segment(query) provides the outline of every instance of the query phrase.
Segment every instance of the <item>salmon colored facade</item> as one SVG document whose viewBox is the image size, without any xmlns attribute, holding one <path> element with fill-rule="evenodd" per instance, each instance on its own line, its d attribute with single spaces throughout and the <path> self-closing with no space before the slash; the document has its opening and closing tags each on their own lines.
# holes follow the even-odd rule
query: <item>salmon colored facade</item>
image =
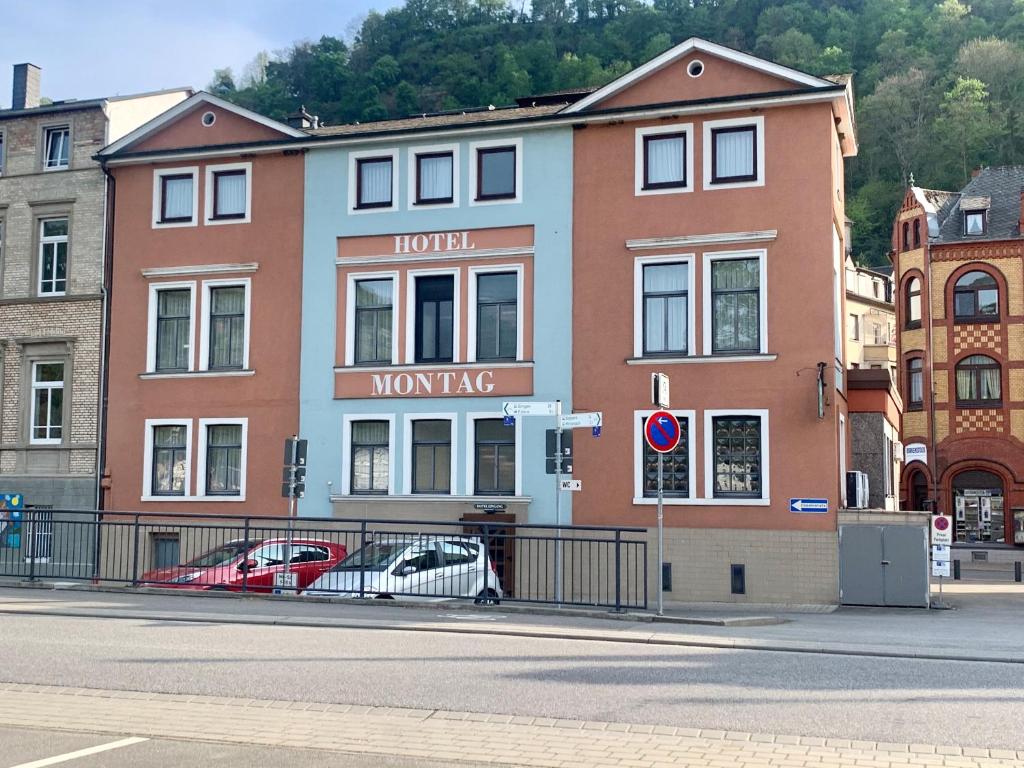
<svg viewBox="0 0 1024 768">
<path fill-rule="evenodd" d="M 576 441 L 575 474 L 584 485 L 574 504 L 574 523 L 656 526 L 656 460 L 644 449 L 642 429 L 651 409 L 651 374 L 664 371 L 671 378 L 671 409 L 682 422 L 683 442 L 666 460 L 666 561 L 674 567 L 675 590 L 689 599 L 738 599 L 729 564 L 744 565 L 746 599 L 835 602 L 837 510 L 844 504 L 840 479 L 848 464 L 847 411 L 844 382 L 843 157 L 856 151 L 852 131 L 839 111 L 846 102 L 842 89 L 725 49 L 697 42 L 602 99 L 599 90 L 579 110 L 624 109 L 622 121 L 587 124 L 574 135 L 573 401 L 579 407 L 604 411 L 603 436 Z M 711 143 L 739 133 L 748 145 L 742 182 L 720 181 L 729 159 L 715 166 Z M 791 511 L 791 498 L 827 499 L 827 513 L 809 514 Z M 722 289 L 742 268 L 744 296 Z M 647 143 L 664 138 L 676 143 L 651 151 Z M 654 164 L 684 154 L 683 166 Z M 819 363 L 825 386 L 819 413 Z M 658 111 L 658 119 L 645 119 L 643 107 Z"/>
<path fill-rule="evenodd" d="M 250 153 L 220 153 L 217 146 L 286 139 L 298 133 L 201 94 L 105 151 L 116 209 L 113 226 L 106 455 L 103 476 L 106 510 L 181 513 L 286 515 L 288 507 L 280 492 L 281 445 L 298 430 L 298 389 L 304 170 L 303 156 L 279 148 Z"/>
</svg>

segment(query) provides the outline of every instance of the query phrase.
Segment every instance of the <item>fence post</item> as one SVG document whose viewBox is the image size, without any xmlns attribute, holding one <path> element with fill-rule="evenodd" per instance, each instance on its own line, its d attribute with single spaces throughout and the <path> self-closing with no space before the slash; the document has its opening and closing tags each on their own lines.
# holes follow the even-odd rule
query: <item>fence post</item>
<svg viewBox="0 0 1024 768">
<path fill-rule="evenodd" d="M 1014 578 L 1015 582 L 1022 582 L 1024 579 L 1024 573 L 1022 573 L 1022 562 L 1017 560 L 1014 564 Z"/>
<path fill-rule="evenodd" d="M 242 575 L 243 573 L 242 590 L 243 594 L 247 592 L 247 581 L 249 568 L 245 565 L 248 560 L 250 533 L 250 517 L 244 518 L 244 527 L 243 540 L 245 549 L 243 550 Z"/>
<path fill-rule="evenodd" d="M 615 534 L 615 604 L 614 613 L 623 613 L 621 597 L 621 530 L 616 529 Z"/>
<path fill-rule="evenodd" d="M 960 560 L 953 560 L 953 580 L 961 580 L 961 565 Z"/>
<path fill-rule="evenodd" d="M 27 537 L 29 564 L 29 582 L 35 581 L 36 542 L 35 529 L 36 523 L 34 517 L 34 510 L 25 510 L 28 537 Z"/>
<path fill-rule="evenodd" d="M 364 585 L 366 558 L 366 553 L 364 552 L 361 557 L 362 561 L 360 565 L 359 578 L 359 598 L 365 598 Z M 361 521 L 361 526 L 359 548 L 361 549 L 367 546 L 366 541 L 367 524 L 365 519 Z"/>
<path fill-rule="evenodd" d="M 490 565 L 491 561 L 489 543 L 490 543 L 489 528 L 489 524 L 485 522 L 482 526 L 483 532 L 483 546 L 485 557 L 485 588 L 484 590 L 486 599 L 490 589 L 490 576 L 491 570 Z"/>
<path fill-rule="evenodd" d="M 139 574 L 139 516 L 137 513 L 134 518 L 133 529 L 133 572 L 132 585 L 137 587 Z"/>
</svg>

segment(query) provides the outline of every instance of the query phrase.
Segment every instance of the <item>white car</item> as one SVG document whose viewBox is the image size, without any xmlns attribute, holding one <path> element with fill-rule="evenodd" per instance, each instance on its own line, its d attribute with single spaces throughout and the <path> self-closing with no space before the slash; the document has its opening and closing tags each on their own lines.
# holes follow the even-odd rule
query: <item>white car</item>
<svg viewBox="0 0 1024 768">
<path fill-rule="evenodd" d="M 497 604 L 504 597 L 495 566 L 478 537 L 437 535 L 393 538 L 381 537 L 351 554 L 317 579 L 302 593 L 307 596 L 358 597 L 362 596 L 373 598 L 436 601 L 473 597 L 476 603 Z"/>
</svg>

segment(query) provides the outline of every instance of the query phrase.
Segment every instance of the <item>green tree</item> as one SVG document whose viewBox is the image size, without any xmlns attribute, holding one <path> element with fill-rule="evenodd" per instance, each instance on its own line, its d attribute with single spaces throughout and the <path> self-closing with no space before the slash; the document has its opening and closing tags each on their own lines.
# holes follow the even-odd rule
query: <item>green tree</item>
<svg viewBox="0 0 1024 768">
<path fill-rule="evenodd" d="M 935 122 L 940 136 L 944 136 L 944 143 L 953 153 L 959 163 L 959 183 L 964 183 L 968 179 L 971 168 L 985 158 L 989 143 L 997 132 L 989 110 L 988 92 L 984 83 L 977 79 L 958 77 L 952 88 L 944 94 L 940 117 Z"/>
</svg>

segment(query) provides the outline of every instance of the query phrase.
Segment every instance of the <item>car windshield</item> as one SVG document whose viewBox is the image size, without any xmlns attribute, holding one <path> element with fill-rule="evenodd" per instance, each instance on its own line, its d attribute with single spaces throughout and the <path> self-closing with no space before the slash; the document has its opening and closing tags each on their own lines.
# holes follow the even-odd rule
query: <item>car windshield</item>
<svg viewBox="0 0 1024 768">
<path fill-rule="evenodd" d="M 383 570 L 408 547 L 408 542 L 392 542 L 388 543 L 374 543 L 367 545 L 348 556 L 334 567 L 332 571 L 339 571 L 355 569 L 370 570 Z"/>
<path fill-rule="evenodd" d="M 238 542 L 230 542 L 216 549 L 210 551 L 184 564 L 186 567 L 205 568 L 220 566 L 230 562 L 253 545 L 250 543 L 240 541 Z"/>
</svg>

